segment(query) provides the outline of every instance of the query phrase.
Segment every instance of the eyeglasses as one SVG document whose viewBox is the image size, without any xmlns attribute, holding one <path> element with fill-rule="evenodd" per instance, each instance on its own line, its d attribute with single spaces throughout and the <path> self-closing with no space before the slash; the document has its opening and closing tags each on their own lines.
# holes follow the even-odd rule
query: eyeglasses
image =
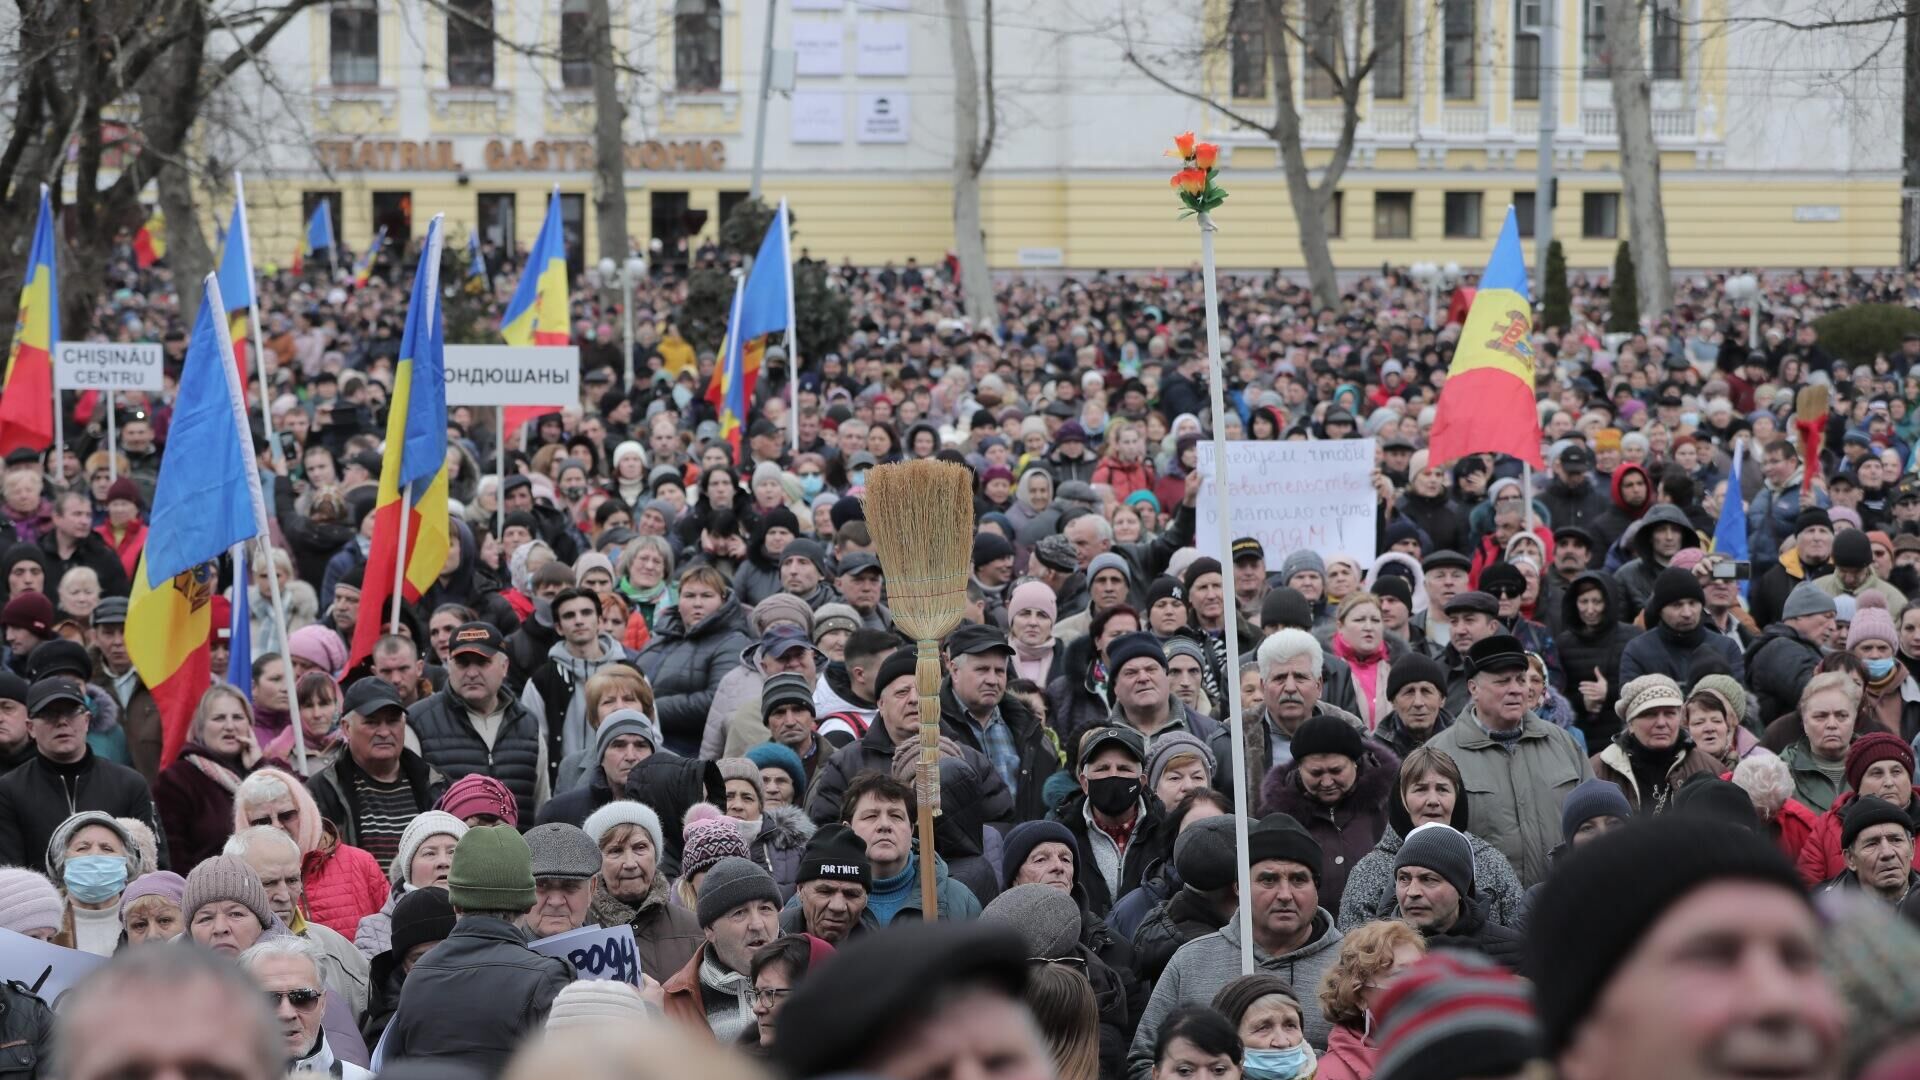
<svg viewBox="0 0 1920 1080">
<path fill-rule="evenodd" d="M 283 991 L 268 990 L 264 992 L 269 1008 L 276 1008 L 283 997 L 296 1010 L 307 1011 L 318 1005 L 324 996 L 322 991 L 310 988 L 297 988 Z"/>
<path fill-rule="evenodd" d="M 748 991 L 750 1004 L 771 1006 L 781 1003 L 792 991 L 787 988 L 755 988 Z"/>
</svg>

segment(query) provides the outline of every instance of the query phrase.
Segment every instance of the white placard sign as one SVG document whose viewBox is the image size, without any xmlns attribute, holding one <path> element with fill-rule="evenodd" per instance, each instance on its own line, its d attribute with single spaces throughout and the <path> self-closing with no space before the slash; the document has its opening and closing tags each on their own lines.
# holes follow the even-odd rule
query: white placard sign
<svg viewBox="0 0 1920 1080">
<path fill-rule="evenodd" d="M 158 391 L 163 391 L 164 349 L 159 343 L 122 343 L 64 341 L 57 343 L 54 353 L 54 388 L 62 390 Z"/>
<path fill-rule="evenodd" d="M 859 117 L 856 141 L 862 143 L 906 143 L 908 139 L 909 108 L 907 95 L 903 93 L 870 93 L 859 96 Z"/>
<path fill-rule="evenodd" d="M 1377 497 L 1371 480 L 1376 458 L 1376 442 L 1372 439 L 1288 441 L 1236 441 L 1227 443 L 1227 476 L 1231 522 L 1223 541 L 1214 486 L 1214 455 L 1210 439 L 1197 443 L 1197 462 L 1203 481 L 1196 509 L 1196 542 L 1201 553 L 1226 562 L 1225 547 L 1236 537 L 1251 536 L 1263 543 L 1268 569 L 1277 569 L 1290 552 L 1309 548 L 1325 558 L 1343 554 L 1369 566 L 1375 554 Z"/>
<path fill-rule="evenodd" d="M 797 144 L 838 144 L 845 142 L 845 101 L 842 94 L 832 91 L 808 91 L 800 90 L 793 93 L 790 100 L 790 139 Z"/>
<path fill-rule="evenodd" d="M 795 73 L 800 76 L 838 76 L 844 73 L 844 24 L 837 20 L 795 20 L 792 32 L 792 46 L 796 61 Z"/>
<path fill-rule="evenodd" d="M 0 978 L 24 984 L 51 1007 L 57 1008 L 61 996 L 95 968 L 107 962 L 107 958 L 54 945 L 10 930 L 0 929 Z"/>
<path fill-rule="evenodd" d="M 564 407 L 578 405 L 580 396 L 579 348 L 574 346 L 449 345 L 445 347 L 445 381 L 448 406 L 541 406 Z"/>
<path fill-rule="evenodd" d="M 543 955 L 564 957 L 572 962 L 581 981 L 621 981 L 638 987 L 641 983 L 641 964 L 631 926 L 623 924 L 610 928 L 588 927 L 536 940 L 529 944 L 530 950 Z"/>
<path fill-rule="evenodd" d="M 863 76 L 905 76 L 909 74 L 909 27 L 905 22 L 861 22 L 858 27 L 856 74 Z"/>
</svg>

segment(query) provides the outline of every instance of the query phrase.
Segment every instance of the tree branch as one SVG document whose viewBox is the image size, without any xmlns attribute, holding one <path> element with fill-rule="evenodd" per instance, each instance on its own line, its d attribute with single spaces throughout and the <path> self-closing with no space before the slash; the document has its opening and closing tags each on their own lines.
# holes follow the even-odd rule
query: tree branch
<svg viewBox="0 0 1920 1080">
<path fill-rule="evenodd" d="M 1168 91 L 1218 111 L 1236 124 L 1262 133 L 1272 137 L 1272 127 L 1254 120 L 1200 92 L 1177 85 L 1146 64 L 1129 48 L 1124 54 L 1124 58 L 1150 80 Z"/>
</svg>

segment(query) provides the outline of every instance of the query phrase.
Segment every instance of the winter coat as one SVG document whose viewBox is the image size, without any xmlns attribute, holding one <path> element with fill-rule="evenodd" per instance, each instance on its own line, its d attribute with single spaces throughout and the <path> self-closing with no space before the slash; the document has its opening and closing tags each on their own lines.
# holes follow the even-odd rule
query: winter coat
<svg viewBox="0 0 1920 1080">
<path fill-rule="evenodd" d="M 340 843 L 335 828 L 329 822 L 324 829 L 321 845 L 303 857 L 302 876 L 309 920 L 328 926 L 351 941 L 362 918 L 380 910 L 392 891 L 390 883 L 375 858 L 363 849 Z"/>
<path fill-rule="evenodd" d="M 1244 725 L 1245 741 L 1245 764 L 1250 777 L 1266 778 L 1276 764 L 1285 764 L 1291 761 L 1291 736 L 1282 736 L 1276 724 L 1263 710 L 1258 716 L 1248 718 Z M 1234 776 L 1231 764 L 1232 747 L 1230 725 L 1220 724 L 1217 731 L 1206 740 L 1216 763 L 1212 785 L 1230 798 L 1233 794 L 1238 778 Z M 1366 734 L 1364 722 L 1354 713 L 1330 704 L 1324 695 L 1315 708 L 1315 716 L 1333 716 L 1347 722 L 1365 738 Z M 1271 744 L 1275 738 L 1282 738 L 1285 744 L 1281 748 L 1288 755 L 1286 761 L 1270 761 Z M 1257 800 L 1250 791 L 1250 804 L 1257 805 Z"/>
<path fill-rule="evenodd" d="M 657 718 L 666 747 L 683 756 L 698 754 L 709 711 L 722 678 L 740 663 L 740 654 L 750 643 L 743 629 L 743 612 L 736 597 L 730 596 L 712 613 L 690 629 L 683 623 L 678 606 L 664 610 L 658 615 L 652 637 L 636 661 L 654 689 Z"/>
<path fill-rule="evenodd" d="M 844 795 L 853 778 L 864 772 L 890 772 L 895 743 L 884 723 L 876 719 L 861 738 L 833 753 L 815 775 L 806 796 L 805 804 L 808 817 L 819 826 L 840 821 Z"/>
<path fill-rule="evenodd" d="M 740 651 L 740 662 L 724 675 L 717 686 L 707 713 L 698 755 L 704 759 L 717 760 L 724 755 L 729 726 L 743 704 L 759 700 L 766 677 L 759 665 L 760 645 L 755 641 Z M 825 715 L 816 711 L 816 716 Z"/>
<path fill-rule="evenodd" d="M 1402 497 L 1397 507 L 1398 513 L 1412 521 L 1427 534 L 1433 545 L 1432 550 L 1448 550 L 1467 554 L 1467 521 L 1447 493 L 1428 499 L 1409 490 Z"/>
<path fill-rule="evenodd" d="M 353 940 L 355 947 L 370 961 L 391 949 L 392 912 L 398 901 L 411 887 L 403 884 L 394 887 L 379 911 L 365 916 L 361 919 Z M 397 990 L 394 1004 L 397 1004 Z"/>
<path fill-rule="evenodd" d="M 499 780 L 513 795 L 521 815 L 529 819 L 537 808 L 545 779 L 541 771 L 544 741 L 540 720 L 502 687 L 494 706 L 504 711 L 493 746 L 489 747 L 470 721 L 468 706 L 449 687 L 410 706 L 407 723 L 417 737 L 422 757 L 452 782 L 477 772 Z"/>
<path fill-rule="evenodd" d="M 1342 1024 L 1331 1029 L 1326 1050 L 1318 1055 L 1314 1080 L 1372 1080 L 1378 1062 L 1379 1050 L 1366 1041 L 1366 1035 Z"/>
<path fill-rule="evenodd" d="M 548 741 L 547 756 L 550 770 L 557 771 L 559 763 L 564 757 L 594 744 L 594 733 L 585 712 L 585 685 L 595 674 L 617 665 L 634 668 L 634 656 L 610 634 L 600 633 L 597 642 L 600 652 L 599 659 L 585 659 L 572 655 L 564 642 L 557 642 L 549 649 L 546 661 L 532 672 L 521 695 L 521 702 L 542 724 Z"/>
<path fill-rule="evenodd" d="M 586 776 L 586 782 L 555 794 L 542 805 L 536 819 L 538 824 L 558 822 L 579 826 L 596 810 L 614 800 L 615 796 L 603 769 L 595 765 Z"/>
<path fill-rule="evenodd" d="M 1625 533 L 1627 529 L 1651 508 L 1655 491 L 1647 470 L 1640 466 L 1625 464 L 1616 469 L 1612 475 L 1609 487 L 1609 500 L 1612 507 L 1591 528 L 1597 547 L 1595 556 L 1613 547 Z M 1629 473 L 1637 473 L 1647 485 L 1647 501 L 1636 508 L 1628 506 L 1621 493 L 1622 482 Z"/>
<path fill-rule="evenodd" d="M 576 977 L 573 965 L 564 958 L 543 956 L 530 950 L 522 933 L 512 924 L 492 917 L 466 915 L 457 922 L 451 935 L 420 959 L 407 976 L 395 1015 L 388 1028 L 384 1061 L 431 1057 L 466 1067 L 487 1078 L 498 1076 L 525 1037 L 540 1032 L 556 995 Z"/>
<path fill-rule="evenodd" d="M 116 538 L 111 524 L 103 523 L 93 531 L 117 554 L 129 581 L 135 572 L 148 535 L 147 524 L 137 518 L 129 523 L 124 533 Z"/>
<path fill-rule="evenodd" d="M 343 844 L 360 847 L 360 810 L 356 800 L 354 779 L 364 773 L 354 761 L 350 752 L 342 752 L 307 781 L 307 787 L 323 817 L 338 828 Z M 407 780 L 417 814 L 432 809 L 449 785 L 449 780 L 412 750 L 403 748 L 400 760 L 401 776 Z"/>
<path fill-rule="evenodd" d="M 296 576 L 318 590 L 323 585 L 330 560 L 357 535 L 355 526 L 342 522 L 319 523 L 299 511 L 299 497 L 291 483 L 275 483 L 274 488 L 275 518 L 280 525 L 295 566 Z"/>
<path fill-rule="evenodd" d="M 1411 823 L 1397 790 L 1388 796 L 1389 823 L 1374 850 L 1362 857 L 1349 872 L 1339 908 L 1338 925 L 1346 932 L 1367 922 L 1398 917 L 1394 862 Z M 1473 854 L 1475 894 L 1487 900 L 1491 920 L 1502 925 L 1512 925 L 1517 915 L 1523 890 L 1509 860 L 1499 850 L 1466 830 L 1471 817 L 1468 807 L 1469 796 L 1463 791 L 1457 797 L 1451 824 L 1466 836 Z"/>
<path fill-rule="evenodd" d="M 1350 870 L 1377 845 L 1388 826 L 1387 802 L 1395 788 L 1400 761 L 1386 746 L 1375 740 L 1365 740 L 1366 752 L 1359 761 L 1355 782 L 1340 802 L 1330 807 L 1308 794 L 1299 782 L 1297 760 L 1270 769 L 1261 791 L 1260 814 L 1286 813 L 1302 824 L 1320 845 L 1323 857 L 1318 889 L 1321 904 L 1330 911 L 1339 911 Z"/>
<path fill-rule="evenodd" d="M 1495 742 L 1482 725 L 1471 706 L 1451 727 L 1429 739 L 1428 746 L 1447 753 L 1460 769 L 1470 804 L 1470 831 L 1502 851 L 1525 886 L 1545 878 L 1548 852 L 1561 840 L 1559 809 L 1566 794 L 1592 773 L 1586 756 L 1569 734 L 1528 713 L 1523 722 L 1521 735 L 1510 750 Z"/>
<path fill-rule="evenodd" d="M 1168 964 L 1179 949 L 1189 942 L 1217 931 L 1232 918 L 1222 914 L 1198 891 L 1184 886 L 1152 911 L 1141 923 L 1132 940 L 1136 975 L 1149 985 L 1157 983 Z"/>
<path fill-rule="evenodd" d="M 1746 651 L 1743 668 L 1748 674 L 1747 685 L 1752 692 L 1758 721 L 1764 726 L 1779 717 L 1797 710 L 1802 690 L 1812 678 L 1823 654 L 1819 647 L 1783 621 L 1766 626 L 1759 637 Z"/>
<path fill-rule="evenodd" d="M 1013 782 L 1014 808 L 1013 821 L 1037 820 L 1045 815 L 1047 809 L 1043 794 L 1045 781 L 1062 768 L 1064 757 L 1061 739 L 1015 696 L 1004 695 L 998 706 L 1001 719 L 1011 732 L 1019 758 L 1019 767 Z M 986 748 L 952 689 L 951 680 L 943 680 L 940 693 L 942 735 L 985 756 Z"/>
<path fill-rule="evenodd" d="M 1810 888 L 1835 877 L 1846 869 L 1841 847 L 1845 811 L 1858 796 L 1851 790 L 1841 793 L 1826 812 L 1816 817 L 1812 830 L 1796 856 L 1796 866 L 1802 880 Z M 1920 788 L 1916 788 L 1916 799 L 1909 802 L 1908 815 L 1912 819 L 1916 807 L 1920 807 Z"/>
<path fill-rule="evenodd" d="M 1050 727 L 1063 736 L 1066 745 L 1071 745 L 1075 734 L 1103 723 L 1112 706 L 1111 694 L 1101 672 L 1090 635 L 1082 635 L 1064 644 L 1061 674 L 1052 679 L 1046 689 Z"/>
<path fill-rule="evenodd" d="M 1514 971 L 1518 970 L 1524 951 L 1524 936 L 1521 932 L 1495 922 L 1490 917 L 1488 900 L 1483 897 L 1462 898 L 1462 904 L 1454 925 L 1444 932 L 1424 934 L 1429 949 L 1450 948 L 1476 952 Z"/>
<path fill-rule="evenodd" d="M 58 554 L 58 533 L 50 532 L 39 538 L 39 544 L 47 562 L 47 588 L 57 596 L 57 584 L 69 569 L 80 565 L 92 569 L 98 578 L 102 597 L 126 596 L 130 591 L 130 577 L 124 568 L 120 557 L 106 541 L 93 532 L 87 533 L 75 547 L 71 555 L 64 559 Z"/>
<path fill-rule="evenodd" d="M 1821 817 L 1796 799 L 1789 797 L 1767 825 L 1769 834 L 1776 845 L 1788 859 L 1796 862 L 1812 840 Z M 1722 779 L 1729 779 L 1731 774 L 1723 774 Z"/>
<path fill-rule="evenodd" d="M 1120 462 L 1117 458 L 1106 457 L 1093 470 L 1091 482 L 1095 484 L 1109 484 L 1112 488 L 1114 500 L 1124 502 L 1129 495 L 1142 490 L 1152 491 L 1155 479 L 1151 462 L 1144 461 L 1128 464 Z"/>
<path fill-rule="evenodd" d="M 1631 732 L 1623 729 L 1606 747 L 1591 756 L 1589 763 L 1594 777 L 1608 781 L 1618 787 L 1635 813 L 1649 816 L 1663 812 L 1669 804 L 1659 800 L 1650 805 L 1644 802 L 1631 761 L 1637 745 Z M 1665 774 L 1666 799 L 1670 800 L 1688 779 L 1699 774 L 1718 776 L 1721 770 L 1720 762 L 1693 745 L 1690 737 L 1683 729 L 1679 734 L 1679 752 L 1674 754 Z"/>
<path fill-rule="evenodd" d="M 818 828 L 799 808 L 791 806 L 776 806 L 763 809 L 759 832 L 749 846 L 752 860 L 768 869 L 780 890 L 782 903 L 793 897 L 804 848 Z"/>
<path fill-rule="evenodd" d="M 1757 562 L 1764 564 L 1781 557 L 1780 546 L 1795 533 L 1794 524 L 1802 506 L 1801 485 L 1804 465 L 1778 490 L 1770 482 L 1754 496 L 1747 509 L 1750 556 Z M 1808 496 L 1812 505 L 1824 508 L 1831 505 L 1827 491 L 1815 487 Z"/>
<path fill-rule="evenodd" d="M 119 711 L 119 727 L 126 736 L 128 757 L 132 766 L 151 787 L 158 779 L 163 738 L 162 721 L 157 703 L 143 682 L 136 674 L 133 693 Z M 115 694 L 112 678 L 96 650 L 93 654 L 95 675 L 91 683 L 111 697 Z"/>
<path fill-rule="evenodd" d="M 215 768 L 229 771 L 238 780 L 250 770 L 234 761 L 224 761 L 199 744 L 190 743 L 181 749 L 180 756 L 161 773 L 153 788 L 153 804 L 167 835 L 169 855 L 176 866 L 190 869 L 209 856 L 218 855 L 234 828 L 233 792 L 194 763 L 202 758 Z"/>
<path fill-rule="evenodd" d="M 1090 820 L 1091 811 L 1085 793 L 1077 790 L 1060 805 L 1054 816 L 1075 838 L 1074 864 L 1078 868 L 1077 877 L 1087 893 L 1086 910 L 1103 919 L 1117 899 L 1139 886 L 1146 866 L 1162 843 L 1160 833 L 1165 827 L 1165 819 L 1156 799 L 1143 797 L 1133 832 L 1121 857 L 1118 889 L 1111 891 L 1097 864 L 1091 835 L 1097 828 Z"/>
<path fill-rule="evenodd" d="M 1833 781 L 1818 767 L 1808 741 L 1804 736 L 1780 753 L 1781 760 L 1787 764 L 1795 784 L 1793 797 L 1817 813 L 1824 814 L 1835 804 L 1844 790 L 1840 782 Z"/>
<path fill-rule="evenodd" d="M 725 786 L 718 767 L 714 762 L 685 758 L 669 752 L 655 754 L 636 764 L 628 773 L 621 797 L 646 804 L 659 815 L 665 849 L 659 856 L 659 874 L 670 879 L 679 876 L 679 862 L 683 848 L 683 819 L 694 804 L 705 801 L 719 807 L 725 805 Z"/>
<path fill-rule="evenodd" d="M 1799 548 L 1780 554 L 1779 561 L 1759 575 L 1750 591 L 1748 606 L 1757 621 L 1762 625 L 1780 620 L 1785 601 L 1793 589 L 1804 581 L 1824 576 L 1833 570 L 1830 561 L 1808 566 Z"/>
<path fill-rule="evenodd" d="M 53 1075 L 52 1054 L 54 1015 L 46 1002 L 34 994 L 26 983 L 10 980 L 0 984 L 0 1080 L 35 1080 L 39 1077 Z"/>
<path fill-rule="evenodd" d="M 147 784 L 133 769 L 104 760 L 91 751 L 75 766 L 58 766 L 37 753 L 0 779 L 0 865 L 36 868 L 44 864 L 48 843 L 56 828 L 71 815 L 84 810 L 98 810 L 115 817 L 133 817 L 153 830 L 160 848 L 157 858 L 159 868 L 176 868 L 169 856 L 164 829 L 158 823 Z"/>
<path fill-rule="evenodd" d="M 1567 697 L 1577 725 L 1587 737 L 1589 745 L 1601 745 L 1621 727 L 1613 704 L 1623 680 L 1619 677 L 1623 651 L 1641 632 L 1623 617 L 1617 593 L 1609 575 L 1593 571 L 1579 573 L 1561 593 L 1562 625 L 1568 627 L 1554 638 L 1567 683 Z M 1586 582 L 1597 583 L 1604 598 L 1603 616 L 1597 627 L 1588 628 L 1578 616 L 1577 595 L 1587 591 Z M 1579 683 L 1591 680 L 1596 669 L 1607 682 L 1608 694 L 1599 709 L 1591 711 L 1578 691 Z"/>
<path fill-rule="evenodd" d="M 666 876 L 656 872 L 652 885 L 638 907 L 630 906 L 608 892 L 598 874 L 592 880 L 592 895 L 588 918 L 591 923 L 604 928 L 625 924 L 632 927 L 642 971 L 663 982 L 686 964 L 704 942 L 704 934 L 694 914 L 671 902 Z"/>
<path fill-rule="evenodd" d="M 1652 533 L 1656 525 L 1667 524 L 1678 526 L 1684 533 L 1682 548 L 1701 546 L 1692 524 L 1683 511 L 1670 504 L 1658 504 L 1649 509 L 1639 521 L 1628 544 L 1635 557 L 1618 568 L 1615 576 L 1626 600 L 1625 616 L 1630 617 L 1643 611 L 1652 596 L 1655 580 L 1667 564 L 1653 552 Z"/>
<path fill-rule="evenodd" d="M 1697 661 L 1706 657 L 1717 657 L 1724 662 L 1736 681 L 1745 683 L 1746 665 L 1738 644 L 1725 635 L 1697 626 L 1690 632 L 1679 633 L 1662 623 L 1629 641 L 1622 653 L 1619 674 L 1621 686 L 1644 674 L 1665 674 L 1683 687 L 1691 687 L 1697 678 L 1693 673 Z M 1617 694 L 1618 687 L 1609 687 L 1610 693 Z"/>
<path fill-rule="evenodd" d="M 1813 579 L 1813 586 L 1829 596 L 1851 595 L 1857 597 L 1867 592 L 1878 592 L 1885 600 L 1891 618 L 1897 625 L 1908 599 L 1899 589 L 1880 578 L 1870 567 L 1864 579 L 1855 587 L 1849 588 L 1843 584 L 1836 571 Z"/>
<path fill-rule="evenodd" d="M 1545 506 L 1556 529 L 1572 526 L 1583 528 L 1591 534 L 1612 508 L 1612 503 L 1607 492 L 1602 490 L 1594 481 L 1604 478 L 1590 472 L 1585 474 L 1578 485 L 1570 485 L 1557 474 L 1538 498 Z"/>
<path fill-rule="evenodd" d="M 505 686 L 516 696 L 522 691 L 534 671 L 542 664 L 552 648 L 561 641 L 559 631 L 553 624 L 550 606 L 542 599 L 534 607 L 513 632 L 507 634 L 505 644 L 510 663 Z"/>
<path fill-rule="evenodd" d="M 1175 1009 L 1186 1004 L 1208 1005 L 1220 989 L 1240 975 L 1241 943 L 1238 920 L 1228 920 L 1218 931 L 1187 943 L 1177 951 L 1153 989 L 1128 1055 L 1128 1074 L 1131 1080 L 1146 1080 L 1154 1067 L 1153 1053 L 1160 1026 Z M 1324 1018 L 1317 993 L 1323 975 L 1336 961 L 1342 934 L 1323 907 L 1314 914 L 1308 941 L 1296 950 L 1277 956 L 1268 955 L 1255 942 L 1254 959 L 1256 972 L 1278 975 L 1297 989 L 1305 1039 L 1319 1052 L 1327 1046 L 1331 1027 Z"/>
</svg>

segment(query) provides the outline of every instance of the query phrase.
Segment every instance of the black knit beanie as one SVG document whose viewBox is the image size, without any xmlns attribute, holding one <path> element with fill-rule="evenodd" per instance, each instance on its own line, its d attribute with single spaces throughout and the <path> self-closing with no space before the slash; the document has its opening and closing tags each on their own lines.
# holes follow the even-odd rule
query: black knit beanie
<svg viewBox="0 0 1920 1080">
<path fill-rule="evenodd" d="M 1448 683 L 1446 670 L 1437 662 L 1417 652 L 1410 651 L 1392 663 L 1387 684 L 1387 698 L 1390 703 L 1407 686 L 1417 683 L 1428 683 L 1436 687 L 1444 697 Z"/>
<path fill-rule="evenodd" d="M 1537 1010 L 1550 1059 L 1566 1048 L 1610 978 L 1666 911 L 1696 889 L 1715 882 L 1733 880 L 1782 889 L 1805 901 L 1807 896 L 1795 870 L 1770 841 L 1747 829 L 1693 815 L 1669 813 L 1656 819 L 1641 819 L 1570 850 L 1545 883 L 1527 930 L 1525 974 L 1535 981 Z"/>
<path fill-rule="evenodd" d="M 1290 587 L 1283 586 L 1269 590 L 1262 602 L 1260 615 L 1262 628 L 1277 626 L 1310 630 L 1313 620 L 1311 606 L 1302 594 Z"/>
<path fill-rule="evenodd" d="M 1684 600 L 1693 600 L 1704 605 L 1705 601 L 1703 589 L 1690 570 L 1670 567 L 1657 576 L 1646 610 L 1648 627 L 1658 626 L 1661 612 L 1669 605 Z"/>
<path fill-rule="evenodd" d="M 1186 593 L 1190 596 L 1194 585 L 1200 577 L 1210 573 L 1215 574 L 1223 574 L 1223 569 L 1219 560 L 1205 556 L 1193 560 L 1187 567 L 1183 577 L 1183 582 Z"/>
<path fill-rule="evenodd" d="M 1274 813 L 1261 819 L 1249 829 L 1249 861 L 1252 865 L 1269 859 L 1295 862 L 1308 867 L 1317 883 L 1322 876 L 1324 856 L 1320 843 L 1294 818 L 1284 813 Z"/>
<path fill-rule="evenodd" d="M 1351 724 L 1337 717 L 1322 715 L 1309 718 L 1297 729 L 1290 746 L 1293 759 L 1297 762 L 1313 754 L 1335 754 L 1348 757 L 1356 762 L 1365 754 L 1365 747 L 1360 734 Z"/>
</svg>

